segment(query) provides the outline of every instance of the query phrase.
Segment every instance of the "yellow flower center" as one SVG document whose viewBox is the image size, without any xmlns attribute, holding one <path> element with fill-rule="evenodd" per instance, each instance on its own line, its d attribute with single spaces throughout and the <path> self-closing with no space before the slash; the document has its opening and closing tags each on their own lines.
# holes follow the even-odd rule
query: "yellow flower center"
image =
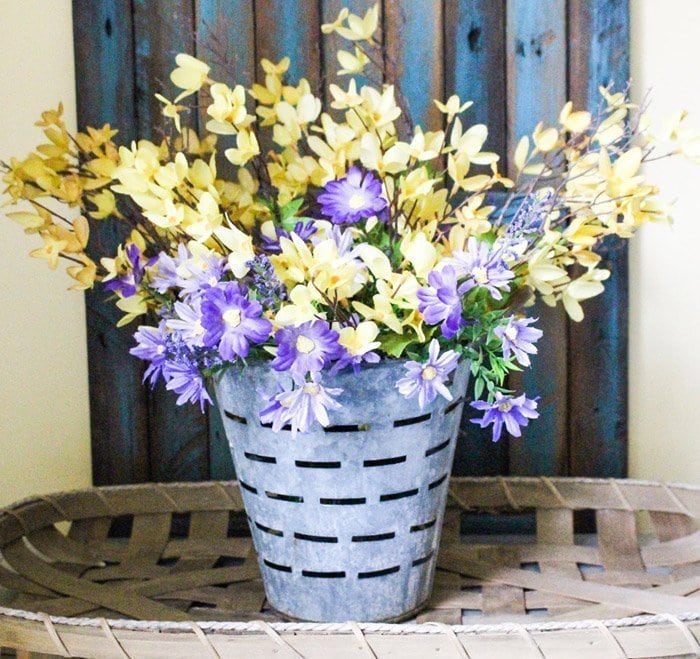
<svg viewBox="0 0 700 659">
<path fill-rule="evenodd" d="M 361 195 L 356 193 L 352 195 L 348 201 L 348 205 L 349 205 L 351 209 L 356 210 L 362 208 L 365 204 L 365 198 Z"/>
<path fill-rule="evenodd" d="M 241 323 L 241 315 L 239 309 L 229 309 L 223 313 L 223 319 L 226 325 L 232 328 L 238 327 Z"/>
<path fill-rule="evenodd" d="M 296 347 L 297 351 L 303 354 L 308 354 L 314 350 L 316 346 L 313 340 L 301 334 L 296 341 Z"/>
<path fill-rule="evenodd" d="M 158 345 L 156 349 L 157 354 L 160 355 L 164 353 L 165 351 L 165 346 L 161 345 Z"/>
<path fill-rule="evenodd" d="M 192 329 L 192 335 L 195 336 L 199 336 L 204 333 L 204 329 L 201 323 L 202 322 L 198 320 L 193 326 Z"/>
<path fill-rule="evenodd" d="M 213 287 L 214 285 L 215 287 L 218 282 L 216 276 L 212 276 L 209 280 L 209 285 Z"/>
<path fill-rule="evenodd" d="M 512 409 L 513 405 L 510 401 L 506 401 L 502 403 L 498 406 L 499 411 L 506 413 L 510 411 Z"/>
<path fill-rule="evenodd" d="M 293 400 L 292 396 L 285 398 L 280 401 L 280 405 L 287 408 L 291 406 Z"/>
<path fill-rule="evenodd" d="M 516 341 L 518 332 L 516 327 L 511 325 L 506 328 L 505 333 L 506 338 L 507 338 L 511 341 Z"/>
<path fill-rule="evenodd" d="M 304 393 L 312 395 L 316 395 L 319 393 L 320 389 L 319 385 L 315 383 L 311 382 L 312 383 L 307 383 L 305 384 L 303 389 Z"/>
<path fill-rule="evenodd" d="M 423 370 L 421 376 L 423 380 L 428 381 L 432 381 L 437 375 L 437 370 L 432 366 L 426 366 Z"/>
<path fill-rule="evenodd" d="M 484 284 L 488 282 L 488 273 L 486 267 L 478 267 L 473 270 L 473 276 L 475 281 L 479 284 Z"/>
</svg>

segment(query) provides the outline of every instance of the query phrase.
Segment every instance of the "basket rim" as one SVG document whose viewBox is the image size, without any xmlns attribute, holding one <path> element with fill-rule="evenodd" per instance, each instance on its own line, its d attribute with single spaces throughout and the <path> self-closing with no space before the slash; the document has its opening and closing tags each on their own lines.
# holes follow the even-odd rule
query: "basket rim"
<svg viewBox="0 0 700 659">
<path fill-rule="evenodd" d="M 651 486 L 666 487 L 696 492 L 700 492 L 700 486 L 681 482 L 669 482 L 645 479 L 583 477 L 549 476 L 450 476 L 450 483 L 474 483 L 495 484 L 547 482 L 556 483 L 582 483 L 596 485 L 607 485 L 611 483 L 621 483 L 628 486 Z M 182 481 L 172 482 L 154 482 L 96 486 L 84 488 L 76 488 L 24 497 L 10 504 L 0 508 L 0 515 L 6 514 L 30 503 L 45 501 L 49 498 L 79 494 L 96 490 L 110 492 L 147 489 L 185 489 L 204 488 L 214 486 L 239 486 L 239 480 L 208 480 L 206 481 L 186 482 Z"/>
<path fill-rule="evenodd" d="M 141 620 L 54 616 L 39 612 L 0 606 L 0 621 L 14 620 L 44 630 L 57 626 L 101 629 L 100 636 L 104 635 L 105 625 L 110 629 L 140 632 L 163 632 L 192 634 L 194 625 L 204 634 L 270 634 L 270 629 L 276 633 L 353 634 L 358 629 L 364 634 L 386 634 L 390 635 L 455 633 L 476 635 L 542 632 L 557 632 L 569 630 L 655 626 L 672 624 L 677 627 L 700 622 L 700 611 L 689 611 L 685 613 L 655 615 L 649 614 L 600 620 L 592 619 L 523 623 L 506 622 L 491 624 L 456 625 L 431 622 L 423 623 L 363 623 L 353 622 L 335 623 L 240 621 L 193 621 Z M 700 493 L 700 486 L 686 483 L 668 483 L 652 480 L 578 477 L 512 476 L 465 476 L 452 478 L 451 483 L 478 484 L 508 486 L 508 484 L 547 482 L 554 484 L 578 483 L 603 486 L 609 486 L 611 482 L 631 486 L 671 488 Z M 155 489 L 198 489 L 216 486 L 238 486 L 238 481 L 217 481 L 127 484 L 75 489 L 24 498 L 0 510 L 0 518 L 26 505 L 65 495 L 73 495 L 96 490 L 116 492 Z"/>
</svg>

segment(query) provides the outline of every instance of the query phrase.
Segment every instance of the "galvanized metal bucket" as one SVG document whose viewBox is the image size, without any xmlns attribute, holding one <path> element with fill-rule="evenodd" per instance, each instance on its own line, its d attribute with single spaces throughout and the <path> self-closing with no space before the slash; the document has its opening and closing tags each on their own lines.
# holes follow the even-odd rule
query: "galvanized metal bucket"
<svg viewBox="0 0 700 659">
<path fill-rule="evenodd" d="M 258 415 L 265 402 L 258 391 L 274 392 L 278 383 L 288 384 L 287 377 L 262 364 L 227 371 L 216 384 L 216 393 L 241 490 L 270 605 L 287 617 L 319 622 L 397 620 L 419 609 L 430 595 L 447 494 L 448 482 L 469 374 L 468 364 L 460 363 L 448 385 L 455 399 L 451 403 L 440 397 L 425 409 L 420 411 L 415 398 L 407 401 L 394 386 L 406 372 L 400 359 L 363 368 L 357 376 L 351 370 L 323 380 L 325 386 L 342 387 L 341 409 L 329 411 L 331 425 L 323 429 L 320 425 L 292 440 L 289 429 L 276 433 L 261 424 Z"/>
</svg>

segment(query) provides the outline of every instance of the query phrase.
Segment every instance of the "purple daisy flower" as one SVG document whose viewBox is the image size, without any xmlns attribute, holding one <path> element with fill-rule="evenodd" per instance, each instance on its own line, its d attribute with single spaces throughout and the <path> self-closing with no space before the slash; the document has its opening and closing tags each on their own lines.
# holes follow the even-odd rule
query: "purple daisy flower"
<svg viewBox="0 0 700 659">
<path fill-rule="evenodd" d="M 260 234 L 263 250 L 268 253 L 276 254 L 281 252 L 280 241 L 282 237 L 289 239 L 293 232 L 306 242 L 318 231 L 313 220 L 305 222 L 301 221 L 297 222 L 291 232 L 286 230 L 280 226 L 275 226 L 275 238 Z"/>
<path fill-rule="evenodd" d="M 331 239 L 336 243 L 337 252 L 340 257 L 346 256 L 352 252 L 354 245 L 354 240 L 351 229 L 347 227 L 344 231 L 339 225 L 333 225 L 327 233 L 325 238 L 322 239 L 316 235 L 311 239 L 312 244 L 317 244 L 323 240 Z"/>
<path fill-rule="evenodd" d="M 130 268 L 126 273 L 105 283 L 105 289 L 117 293 L 125 298 L 131 297 L 137 292 L 138 286 L 143 278 L 145 266 L 154 263 L 154 259 L 145 263 L 142 262 L 142 254 L 138 246 L 134 242 L 127 247 L 125 251 Z"/>
<path fill-rule="evenodd" d="M 378 363 L 381 359 L 379 354 L 373 351 L 369 351 L 358 355 L 352 355 L 343 349 L 343 353 L 332 367 L 329 372 L 332 376 L 349 366 L 352 366 L 353 371 L 356 375 L 359 374 L 362 363 L 373 364 Z"/>
<path fill-rule="evenodd" d="M 153 386 L 162 372 L 168 355 L 168 351 L 169 339 L 165 321 L 161 321 L 158 327 L 146 326 L 140 326 L 134 334 L 137 345 L 129 350 L 129 353 L 139 358 L 151 362 L 144 373 L 143 380 L 145 383 L 148 379 L 150 385 Z"/>
<path fill-rule="evenodd" d="M 387 202 L 382 196 L 382 184 L 370 171 L 363 174 L 359 167 L 353 166 L 347 172 L 345 177 L 338 180 L 327 183 L 322 194 L 318 195 L 318 201 L 321 205 L 321 210 L 324 215 L 330 218 L 334 224 L 353 223 L 380 214 L 387 206 Z"/>
<path fill-rule="evenodd" d="M 295 387 L 291 390 L 286 390 L 281 387 L 271 396 L 265 396 L 268 404 L 259 414 L 262 423 L 270 423 L 274 432 L 279 432 L 285 425 L 289 425 L 294 439 L 298 432 L 306 433 L 315 421 L 324 427 L 330 424 L 327 409 L 338 409 L 342 406 L 333 398 L 342 393 L 342 388 L 325 388 L 320 383 L 320 375 L 312 374 L 312 381 L 295 380 Z"/>
<path fill-rule="evenodd" d="M 187 261 L 191 256 L 187 248 L 184 244 L 180 243 L 178 247 L 177 255 L 173 257 L 164 251 L 159 253 L 155 262 L 157 266 L 155 272 L 151 278 L 150 286 L 158 292 L 163 294 L 167 292 L 170 288 L 183 286 L 184 280 L 178 271 L 181 265 Z"/>
<path fill-rule="evenodd" d="M 331 329 L 328 323 L 322 320 L 307 321 L 298 327 L 284 327 L 275 332 L 275 340 L 278 346 L 277 354 L 271 365 L 276 371 L 285 371 L 290 370 L 294 375 L 302 376 L 309 372 L 316 372 L 321 370 L 333 360 L 340 356 L 341 350 L 338 341 L 339 336 L 337 332 Z"/>
<path fill-rule="evenodd" d="M 459 289 L 463 294 L 475 287 L 485 288 L 495 300 L 502 300 L 501 290 L 508 290 L 514 274 L 503 260 L 502 252 L 498 250 L 494 251 L 488 243 L 478 240 L 473 236 L 468 239 L 466 251 L 455 251 L 451 258 L 445 259 L 446 264 L 454 267 L 458 277 L 467 276 L 466 280 Z"/>
<path fill-rule="evenodd" d="M 432 270 L 427 277 L 429 285 L 418 290 L 417 295 L 419 302 L 418 308 L 426 322 L 430 325 L 436 325 L 442 323 L 441 330 L 444 337 L 449 339 L 454 337 L 465 323 L 462 317 L 462 294 L 470 289 L 466 282 L 459 287 L 457 281 L 457 274 L 454 268 L 448 265 L 440 271 Z"/>
<path fill-rule="evenodd" d="M 523 394 L 517 397 L 505 395 L 500 392 L 495 392 L 495 400 L 491 403 L 484 401 L 472 401 L 471 406 L 476 409 L 484 412 L 484 416 L 480 418 L 474 418 L 470 421 L 484 428 L 493 423 L 492 438 L 494 442 L 498 441 L 502 433 L 504 424 L 509 434 L 515 437 L 521 437 L 521 427 L 527 426 L 530 419 L 538 418 L 539 414 L 536 410 L 538 398 L 529 399 Z"/>
<path fill-rule="evenodd" d="M 427 362 L 421 363 L 411 360 L 404 365 L 409 374 L 397 382 L 396 386 L 405 398 L 410 398 L 417 395 L 419 406 L 421 410 L 436 399 L 439 394 L 449 401 L 454 398 L 445 383 L 450 373 L 457 367 L 459 356 L 455 351 L 449 350 L 440 355 L 440 348 L 437 339 L 432 339 L 429 346 L 429 357 Z"/>
<path fill-rule="evenodd" d="M 251 342 L 261 343 L 268 339 L 272 329 L 272 323 L 267 319 L 261 317 L 262 307 L 259 302 L 248 300 L 245 296 L 244 292 L 237 282 L 227 282 L 206 290 L 201 303 L 202 317 L 202 324 L 205 330 L 203 342 L 206 347 L 216 347 L 224 360 L 233 361 L 238 357 L 244 358 L 248 356 Z"/>
<path fill-rule="evenodd" d="M 202 324 L 202 318 L 201 301 L 195 298 L 188 303 L 176 301 L 174 305 L 174 310 L 177 315 L 177 318 L 170 318 L 165 322 L 168 329 L 173 330 L 189 348 L 196 347 L 202 347 L 205 330 Z"/>
<path fill-rule="evenodd" d="M 217 285 L 221 280 L 228 267 L 226 259 L 216 253 L 212 253 L 201 259 L 191 260 L 185 264 L 185 268 L 189 275 L 188 277 L 182 279 L 180 285 L 182 289 L 180 295 L 183 297 L 198 294 Z"/>
<path fill-rule="evenodd" d="M 204 380 L 199 370 L 196 360 L 178 359 L 173 361 L 166 361 L 163 370 L 163 375 L 166 381 L 166 388 L 178 394 L 177 405 L 182 405 L 188 402 L 193 403 L 198 402 L 202 411 L 204 411 L 206 403 L 213 403 L 206 389 Z"/>
<path fill-rule="evenodd" d="M 503 357 L 508 360 L 513 353 L 517 362 L 523 366 L 530 367 L 530 362 L 529 354 L 537 354 L 537 349 L 534 344 L 542 337 L 543 332 L 537 328 L 528 327 L 537 320 L 529 318 L 517 319 L 511 315 L 506 325 L 502 325 L 494 329 L 494 334 L 502 341 L 503 351 Z"/>
</svg>

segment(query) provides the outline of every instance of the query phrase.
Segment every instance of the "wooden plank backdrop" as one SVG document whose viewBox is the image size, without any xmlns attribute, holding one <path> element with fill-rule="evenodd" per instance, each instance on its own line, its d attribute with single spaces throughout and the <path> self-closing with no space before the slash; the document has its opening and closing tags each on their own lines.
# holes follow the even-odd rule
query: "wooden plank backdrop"
<svg viewBox="0 0 700 659">
<path fill-rule="evenodd" d="M 540 119 L 552 121 L 567 98 L 594 111 L 598 103 L 597 87 L 614 81 L 617 90 L 625 86 L 629 73 L 629 0 L 384 0 L 380 3 L 385 80 L 399 79 L 413 120 L 435 129 L 442 120 L 430 100 L 455 93 L 476 103 L 466 116 L 470 123 L 487 123 L 491 132 L 486 147 L 500 154 L 506 171 L 516 142 Z M 342 5 L 362 14 L 373 3 L 365 0 L 73 0 L 79 126 L 109 123 L 120 128 L 119 141 L 126 143 L 138 135 L 156 137 L 165 127 L 154 92 L 171 91 L 168 76 L 177 52 L 188 52 L 214 61 L 214 76 L 248 85 L 263 75 L 257 63 L 263 56 L 274 60 L 291 56 L 290 78 L 306 77 L 318 93 L 335 78 L 337 37 L 321 35 L 320 22 L 333 20 Z M 624 476 L 626 472 L 627 253 L 619 244 L 611 243 L 604 253 L 614 272 L 603 296 L 585 304 L 586 318 L 580 325 L 569 322 L 561 309 L 536 308 L 545 335 L 533 368 L 512 383 L 540 394 L 542 417 L 525 431 L 523 438 L 491 443 L 488 434 L 469 423 L 466 413 L 455 463 L 457 475 L 519 474 Z M 161 388 L 149 393 L 141 384 L 143 366 L 128 354 L 133 328 L 115 329 L 116 312 L 99 289 L 86 295 L 94 478 L 96 484 L 228 478 L 234 473 L 216 409 L 202 416 L 196 408 L 176 408 L 173 397 Z M 122 237 L 109 222 L 102 222 L 96 234 L 101 245 L 114 248 Z"/>
</svg>

